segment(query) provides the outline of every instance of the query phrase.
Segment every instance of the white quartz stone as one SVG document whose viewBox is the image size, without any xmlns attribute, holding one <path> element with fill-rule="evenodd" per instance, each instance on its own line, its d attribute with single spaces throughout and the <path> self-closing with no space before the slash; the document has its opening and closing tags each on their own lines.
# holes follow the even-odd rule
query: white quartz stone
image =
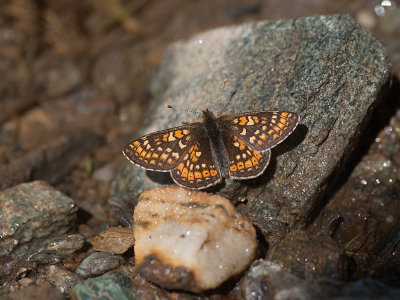
<svg viewBox="0 0 400 300">
<path fill-rule="evenodd" d="M 196 292 L 217 287 L 233 275 L 240 273 L 252 262 L 256 255 L 257 245 L 255 229 L 249 221 L 238 213 L 230 201 L 221 196 L 190 190 L 181 187 L 173 186 L 144 192 L 139 198 L 134 214 L 135 227 L 134 231 L 135 241 L 135 259 L 136 265 L 145 278 L 167 288 L 181 289 Z"/>
</svg>

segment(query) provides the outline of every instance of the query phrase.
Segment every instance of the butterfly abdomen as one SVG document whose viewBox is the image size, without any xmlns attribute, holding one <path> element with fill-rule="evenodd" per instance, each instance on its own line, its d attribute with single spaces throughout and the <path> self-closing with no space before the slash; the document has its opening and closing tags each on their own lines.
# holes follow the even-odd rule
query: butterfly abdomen
<svg viewBox="0 0 400 300">
<path fill-rule="evenodd" d="M 229 164 L 227 152 L 224 145 L 222 138 L 222 132 L 220 127 L 219 129 L 216 119 L 210 111 L 207 110 L 203 111 L 204 115 L 204 123 L 208 136 L 211 150 L 216 161 L 214 163 L 216 164 L 217 168 L 220 172 L 222 177 L 224 178 L 229 176 Z"/>
</svg>

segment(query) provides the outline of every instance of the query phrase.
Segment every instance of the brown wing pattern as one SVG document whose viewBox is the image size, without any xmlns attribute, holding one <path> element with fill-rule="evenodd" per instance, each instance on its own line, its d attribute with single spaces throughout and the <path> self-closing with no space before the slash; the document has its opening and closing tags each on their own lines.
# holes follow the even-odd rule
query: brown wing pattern
<svg viewBox="0 0 400 300">
<path fill-rule="evenodd" d="M 269 163 L 271 151 L 267 150 L 262 152 L 255 150 L 250 147 L 245 143 L 236 135 L 232 134 L 231 138 L 224 140 L 226 149 L 228 153 L 230 165 L 229 173 L 231 178 L 236 179 L 248 179 L 256 177 L 263 173 Z"/>
<path fill-rule="evenodd" d="M 203 136 L 198 139 L 183 155 L 176 168 L 171 171 L 171 176 L 177 184 L 194 189 L 202 189 L 220 182 L 222 179 L 219 171 L 212 156 L 209 139 Z"/>
<path fill-rule="evenodd" d="M 295 113 L 283 111 L 257 111 L 255 112 L 250 112 L 234 114 L 224 115 L 218 118 L 223 122 L 225 130 L 231 130 L 241 140 L 253 149 L 259 151 L 264 151 L 272 148 L 287 138 L 295 129 L 299 122 L 299 116 Z"/>
<path fill-rule="evenodd" d="M 196 142 L 198 131 L 199 123 L 193 123 L 193 124 L 181 126 L 152 133 L 139 138 L 131 142 L 124 147 L 123 153 L 131 162 L 149 170 L 162 171 L 170 171 L 176 167 L 186 151 Z"/>
</svg>

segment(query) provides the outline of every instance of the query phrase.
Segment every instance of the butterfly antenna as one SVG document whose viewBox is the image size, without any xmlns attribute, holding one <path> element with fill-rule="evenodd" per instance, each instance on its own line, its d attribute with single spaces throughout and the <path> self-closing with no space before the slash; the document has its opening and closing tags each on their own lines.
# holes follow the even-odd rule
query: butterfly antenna
<svg viewBox="0 0 400 300">
<path fill-rule="evenodd" d="M 168 104 L 167 103 L 165 107 L 171 109 L 173 109 L 179 111 L 187 112 L 196 114 L 200 114 L 201 112 L 190 110 L 188 110 L 182 109 Z"/>
<path fill-rule="evenodd" d="M 214 98 L 213 98 L 211 102 L 212 104 L 208 107 L 209 109 L 215 105 L 216 104 L 218 99 L 222 92 L 228 80 L 225 78 L 222 82 L 220 86 L 220 88 L 218 92 Z"/>
<path fill-rule="evenodd" d="M 216 104 L 219 97 L 223 90 L 225 85 L 228 80 L 225 78 L 222 82 L 220 86 L 220 88 L 216 96 L 211 100 L 212 104 L 208 107 L 210 108 Z M 167 103 L 166 108 L 174 109 L 175 110 L 187 112 L 197 114 L 201 114 L 202 112 L 195 111 L 191 110 L 188 110 L 177 107 L 168 104 Z"/>
</svg>

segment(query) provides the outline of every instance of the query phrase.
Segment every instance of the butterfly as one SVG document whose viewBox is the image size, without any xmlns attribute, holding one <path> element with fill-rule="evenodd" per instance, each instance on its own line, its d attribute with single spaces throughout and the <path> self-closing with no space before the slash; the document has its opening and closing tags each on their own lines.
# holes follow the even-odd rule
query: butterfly
<svg viewBox="0 0 400 300">
<path fill-rule="evenodd" d="M 145 169 L 150 170 L 170 173 L 174 181 L 179 185 L 192 189 L 203 189 L 221 182 L 222 178 L 243 179 L 254 178 L 262 174 L 268 165 L 271 154 L 271 149 L 284 140 L 294 131 L 299 122 L 299 117 L 296 113 L 285 111 L 276 111 L 264 110 L 215 116 L 210 110 L 204 109 L 202 121 L 186 124 L 176 127 L 151 133 L 132 141 L 124 147 L 123 153 L 129 161 Z"/>
</svg>

